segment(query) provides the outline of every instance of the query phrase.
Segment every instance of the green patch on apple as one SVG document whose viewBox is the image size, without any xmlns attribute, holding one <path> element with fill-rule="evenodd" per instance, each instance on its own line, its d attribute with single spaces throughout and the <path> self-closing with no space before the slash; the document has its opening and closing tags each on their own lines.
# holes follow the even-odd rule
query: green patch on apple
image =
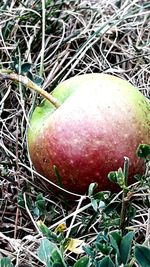
<svg viewBox="0 0 150 267">
<path fill-rule="evenodd" d="M 58 169 L 64 189 L 80 194 L 87 192 L 90 183 L 98 183 L 97 189 L 102 191 L 107 190 L 117 191 L 117 185 L 110 182 L 108 178 L 109 171 L 115 171 L 124 165 L 124 157 L 129 157 L 129 183 L 133 183 L 135 174 L 141 174 L 144 170 L 144 163 L 143 159 L 137 157 L 136 152 L 139 144 L 150 144 L 150 104 L 147 98 L 140 93 L 138 89 L 126 81 L 117 77 L 106 74 L 83 74 L 85 75 L 76 76 L 60 83 L 51 94 L 60 102 L 60 107 L 57 108 L 47 100 L 42 101 L 40 105 L 36 107 L 32 115 L 28 132 L 28 144 L 30 157 L 36 170 L 41 174 L 53 182 L 57 184 L 57 178 L 53 166 Z"/>
</svg>

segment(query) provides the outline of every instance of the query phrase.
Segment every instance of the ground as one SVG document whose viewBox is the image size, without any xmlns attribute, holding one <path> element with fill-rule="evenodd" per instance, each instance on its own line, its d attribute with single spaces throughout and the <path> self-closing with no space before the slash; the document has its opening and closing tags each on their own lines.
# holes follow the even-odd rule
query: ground
<svg viewBox="0 0 150 267">
<path fill-rule="evenodd" d="M 97 72 L 102 72 L 112 74 L 127 80 L 137 87 L 146 97 L 150 99 L 150 66 L 149 62 L 150 48 L 150 4 L 145 0 L 125 1 L 112 1 L 108 0 L 102 1 L 81 1 L 77 0 L 67 1 L 60 0 L 56 1 L 17 1 L 1 1 L 0 6 L 1 10 L 0 17 L 0 59 L 1 69 L 12 69 L 16 72 L 29 77 L 49 92 L 61 81 L 78 74 Z M 30 115 L 35 106 L 41 101 L 41 97 L 22 85 L 8 80 L 0 80 L 0 87 L 0 200 L 0 258 L 9 257 L 14 266 L 36 266 L 44 266 L 43 262 L 37 253 L 37 249 L 44 235 L 39 226 L 41 220 L 51 230 L 57 232 L 57 226 L 65 222 L 67 227 L 60 232 L 66 237 L 80 238 L 88 245 L 94 244 L 98 234 L 106 228 L 110 232 L 117 229 L 119 216 L 117 212 L 111 216 L 107 214 L 102 214 L 98 205 L 111 203 L 121 203 L 121 193 L 109 196 L 105 193 L 96 203 L 89 195 L 86 199 L 82 196 L 77 200 L 68 201 L 61 197 L 57 197 L 48 189 L 43 180 L 34 169 L 30 160 L 27 147 L 26 136 Z M 135 236 L 134 241 L 148 246 L 150 233 L 149 225 L 150 221 L 149 206 L 149 182 L 140 181 L 134 185 L 134 193 L 132 197 L 131 217 L 128 226 L 128 230 L 134 230 Z M 71 267 L 78 257 L 73 253 L 67 251 L 64 258 Z M 100 252 L 96 255 L 101 258 L 102 254 Z M 140 266 L 136 261 L 133 266 Z"/>
</svg>

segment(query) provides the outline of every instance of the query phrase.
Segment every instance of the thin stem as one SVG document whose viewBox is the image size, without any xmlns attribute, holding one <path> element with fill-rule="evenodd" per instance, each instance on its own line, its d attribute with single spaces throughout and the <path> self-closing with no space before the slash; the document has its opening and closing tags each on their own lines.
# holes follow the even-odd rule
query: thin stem
<svg viewBox="0 0 150 267">
<path fill-rule="evenodd" d="M 123 172 L 124 170 L 125 183 L 126 188 L 128 184 L 128 178 L 129 164 L 129 158 L 128 157 L 124 157 L 124 161 L 125 159 L 124 164 L 124 169 Z"/>
<path fill-rule="evenodd" d="M 127 209 L 129 201 L 127 196 L 127 192 L 126 187 L 127 189 L 128 176 L 129 162 L 129 158 L 125 157 L 124 166 L 124 171 L 123 169 L 124 174 L 125 184 L 125 189 L 123 189 L 122 200 L 122 205 L 120 217 L 120 228 L 123 235 L 124 233 L 125 228 L 126 220 Z"/>
<path fill-rule="evenodd" d="M 43 73 L 43 68 L 44 70 L 43 65 L 44 60 L 45 44 L 45 0 L 42 0 L 42 45 L 40 53 L 41 55 L 40 70 L 39 74 L 40 74 L 41 77 Z"/>
<path fill-rule="evenodd" d="M 50 94 L 44 90 L 39 86 L 33 82 L 27 77 L 20 75 L 17 74 L 12 72 L 11 70 L 7 70 L 1 69 L 0 72 L 0 80 L 10 80 L 18 82 L 20 82 L 24 85 L 32 90 L 33 90 L 38 93 L 46 99 L 53 105 L 56 107 L 54 108 L 59 108 L 61 104 L 60 104 L 58 100 Z"/>
</svg>

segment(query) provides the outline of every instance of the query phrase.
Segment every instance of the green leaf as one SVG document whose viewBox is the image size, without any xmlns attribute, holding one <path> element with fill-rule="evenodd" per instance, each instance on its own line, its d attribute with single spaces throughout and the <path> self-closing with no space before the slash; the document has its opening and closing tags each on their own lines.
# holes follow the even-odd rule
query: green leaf
<svg viewBox="0 0 150 267">
<path fill-rule="evenodd" d="M 147 247 L 142 245 L 136 245 L 135 248 L 135 256 L 136 260 L 141 267 L 149 267 L 150 265 L 150 248 Z"/>
<path fill-rule="evenodd" d="M 31 72 L 30 71 L 25 75 L 32 81 L 33 81 L 33 76 Z"/>
<path fill-rule="evenodd" d="M 116 245 L 116 249 L 120 246 L 121 240 L 122 238 L 120 232 L 115 231 L 117 232 L 112 232 L 110 235 L 110 239 L 112 242 L 112 246 L 114 244 L 114 249 Z M 113 243 L 113 239 L 115 242 L 115 243 Z"/>
<path fill-rule="evenodd" d="M 98 250 L 104 255 L 109 255 L 112 250 L 112 247 L 108 245 L 109 244 L 95 242 L 95 244 Z"/>
<path fill-rule="evenodd" d="M 21 66 L 21 74 L 23 74 L 23 75 L 29 72 L 31 68 L 31 64 L 29 63 L 23 63 Z"/>
<path fill-rule="evenodd" d="M 39 247 L 37 252 L 38 256 L 42 261 L 46 263 L 47 266 L 51 266 L 50 259 L 51 254 L 54 249 L 56 249 L 56 245 L 51 242 L 47 239 L 43 239 L 41 242 L 40 247 Z"/>
<path fill-rule="evenodd" d="M 99 192 L 93 195 L 94 199 L 99 200 L 103 200 L 103 201 L 109 198 L 111 193 L 110 191 L 101 191 L 103 192 Z"/>
<path fill-rule="evenodd" d="M 107 214 L 109 214 L 115 210 L 120 206 L 120 202 L 118 201 L 114 201 L 110 203 L 105 207 L 104 212 Z"/>
<path fill-rule="evenodd" d="M 117 171 L 111 171 L 110 173 L 109 171 L 108 178 L 111 182 L 117 183 Z"/>
<path fill-rule="evenodd" d="M 7 257 L 2 257 L 4 258 L 0 259 L 0 267 L 14 267 L 14 266 L 11 262 L 11 260 Z"/>
<path fill-rule="evenodd" d="M 121 241 L 122 238 L 120 234 L 121 233 L 116 232 L 112 232 L 110 235 L 110 242 L 112 246 L 115 250 L 117 254 L 117 259 L 119 263 L 120 264 L 121 264 L 120 253 L 120 248 L 119 250 Z"/>
<path fill-rule="evenodd" d="M 112 261 L 109 256 L 107 256 L 101 260 L 100 263 L 99 267 L 115 267 L 114 263 Z"/>
<path fill-rule="evenodd" d="M 144 144 L 140 144 L 138 148 L 136 154 L 137 152 L 137 156 L 146 160 L 147 160 L 150 155 L 150 145 Z"/>
<path fill-rule="evenodd" d="M 56 243 L 57 239 L 57 235 L 50 230 L 42 221 L 39 221 L 38 224 L 40 230 L 45 237 L 51 241 L 55 241 Z"/>
<path fill-rule="evenodd" d="M 89 186 L 88 191 L 88 195 L 89 197 L 93 195 L 93 193 L 97 186 L 97 183 L 91 183 Z"/>
<path fill-rule="evenodd" d="M 83 249 L 88 256 L 92 258 L 95 258 L 95 254 L 93 250 L 90 246 L 83 246 Z"/>
<path fill-rule="evenodd" d="M 40 213 L 39 209 L 35 206 L 34 208 L 33 206 L 33 213 L 34 217 L 40 218 L 38 217 L 40 217 Z"/>
<path fill-rule="evenodd" d="M 63 267 L 63 260 L 61 255 L 59 251 L 57 250 L 53 250 L 51 254 L 51 258 L 52 262 L 56 264 L 57 263 L 58 264 L 62 264 Z"/>
<path fill-rule="evenodd" d="M 43 239 L 41 242 L 40 247 L 39 247 L 37 252 L 38 256 L 46 265 L 46 267 L 52 267 L 57 264 L 61 264 L 61 267 L 67 267 L 64 261 L 60 251 L 56 245 L 57 244 L 55 244 L 47 239 Z"/>
<path fill-rule="evenodd" d="M 119 167 L 118 171 L 113 171 L 108 174 L 108 177 L 110 181 L 117 183 L 120 187 L 120 188 L 125 189 L 126 189 L 126 181 L 125 177 L 126 178 L 124 173 L 121 167 L 120 169 Z"/>
<path fill-rule="evenodd" d="M 120 188 L 124 189 L 125 185 L 126 187 L 125 180 L 125 176 L 123 170 L 120 168 L 119 167 L 117 174 L 117 183 L 120 187 Z"/>
<path fill-rule="evenodd" d="M 36 76 L 34 80 L 34 84 L 35 82 L 38 86 L 42 86 L 42 84 L 44 80 L 42 77 L 38 76 Z"/>
<path fill-rule="evenodd" d="M 92 198 L 91 201 L 92 206 L 95 211 L 97 212 L 98 208 L 98 204 L 96 199 Z"/>
<path fill-rule="evenodd" d="M 53 168 L 57 178 L 57 185 L 61 187 L 62 188 L 63 188 L 62 179 L 60 175 L 59 171 L 55 165 L 53 165 Z"/>
<path fill-rule="evenodd" d="M 41 214 L 45 214 L 46 210 L 45 205 L 45 200 L 42 193 L 41 193 L 37 195 L 35 203 L 37 208 L 38 208 Z"/>
<path fill-rule="evenodd" d="M 80 258 L 73 266 L 74 267 L 86 267 L 90 266 L 89 263 L 90 265 L 89 261 L 89 257 L 88 256 L 84 256 Z"/>
<path fill-rule="evenodd" d="M 99 205 L 97 206 L 101 209 L 104 209 L 106 205 L 104 201 L 99 201 Z"/>
<path fill-rule="evenodd" d="M 127 264 L 130 257 L 131 249 L 132 241 L 134 236 L 134 232 L 130 232 L 126 234 L 122 239 L 120 245 L 120 254 L 121 260 L 123 264 Z"/>
</svg>

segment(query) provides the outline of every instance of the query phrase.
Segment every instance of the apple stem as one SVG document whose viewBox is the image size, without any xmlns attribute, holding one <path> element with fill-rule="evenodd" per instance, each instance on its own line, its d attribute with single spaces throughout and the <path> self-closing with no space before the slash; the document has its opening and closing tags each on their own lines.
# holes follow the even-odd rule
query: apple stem
<svg viewBox="0 0 150 267">
<path fill-rule="evenodd" d="M 28 78 L 29 77 L 23 76 L 13 72 L 10 70 L 1 69 L 0 72 L 0 80 L 10 80 L 18 82 L 20 82 L 27 87 L 34 91 L 38 93 L 50 102 L 55 108 L 59 108 L 61 105 L 57 99 L 43 89 Z"/>
</svg>

